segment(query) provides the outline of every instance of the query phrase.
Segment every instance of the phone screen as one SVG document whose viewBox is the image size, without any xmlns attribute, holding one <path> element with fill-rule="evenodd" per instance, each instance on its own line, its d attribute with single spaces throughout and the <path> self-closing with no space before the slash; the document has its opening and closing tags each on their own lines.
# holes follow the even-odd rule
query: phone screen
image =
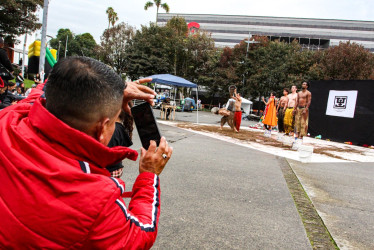
<svg viewBox="0 0 374 250">
<path fill-rule="evenodd" d="M 143 147 L 147 150 L 149 147 L 151 139 L 152 140 L 156 141 L 157 146 L 159 146 L 160 141 L 161 137 L 153 111 L 149 103 L 142 103 L 142 104 L 135 106 L 131 108 L 132 113 L 139 136 Z"/>
</svg>

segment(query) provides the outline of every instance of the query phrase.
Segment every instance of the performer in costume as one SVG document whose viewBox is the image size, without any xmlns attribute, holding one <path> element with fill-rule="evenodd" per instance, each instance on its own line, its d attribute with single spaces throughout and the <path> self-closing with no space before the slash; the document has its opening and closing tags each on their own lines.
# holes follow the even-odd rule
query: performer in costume
<svg viewBox="0 0 374 250">
<path fill-rule="evenodd" d="M 285 131 L 284 128 L 284 116 L 288 101 L 288 97 L 289 91 L 286 87 L 283 91 L 283 95 L 285 96 L 282 96 L 277 107 L 278 121 L 278 131 L 282 133 Z"/>
<path fill-rule="evenodd" d="M 266 113 L 263 122 L 264 125 L 265 123 L 265 128 L 270 131 L 271 131 L 272 127 L 276 126 L 277 124 L 276 112 L 275 101 L 275 93 L 273 92 L 272 91 L 269 99 L 266 103 L 263 97 L 263 101 L 266 105 Z"/>
<path fill-rule="evenodd" d="M 295 118 L 295 128 L 298 138 L 302 140 L 303 136 L 307 135 L 308 126 L 309 114 L 309 107 L 311 103 L 312 96 L 311 93 L 306 89 L 310 86 L 307 82 L 303 82 L 302 87 L 302 91 L 299 91 L 297 95 L 296 104 L 296 110 L 294 110 L 294 113 L 296 113 Z"/>
<path fill-rule="evenodd" d="M 294 115 L 293 113 L 296 102 L 297 94 L 297 90 L 296 86 L 292 86 L 291 91 L 293 92 L 292 93 L 288 95 L 288 103 L 286 104 L 284 118 L 284 128 L 286 135 L 291 134 L 291 136 L 294 130 Z"/>
<path fill-rule="evenodd" d="M 235 100 L 235 112 L 234 119 L 235 131 L 238 132 L 239 132 L 242 118 L 242 114 L 241 107 L 242 99 L 239 93 L 238 95 L 235 90 L 235 92 L 233 97 Z"/>
</svg>

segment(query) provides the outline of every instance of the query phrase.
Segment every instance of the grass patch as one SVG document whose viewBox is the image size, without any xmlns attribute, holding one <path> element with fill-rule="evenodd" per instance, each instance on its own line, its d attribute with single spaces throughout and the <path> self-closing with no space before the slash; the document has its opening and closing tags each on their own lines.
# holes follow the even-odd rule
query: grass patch
<svg viewBox="0 0 374 250">
<path fill-rule="evenodd" d="M 24 80 L 25 88 L 26 89 L 31 88 L 32 84 L 34 84 L 34 81 L 32 80 L 26 79 Z M 13 80 L 8 81 L 10 82 L 16 82 L 14 78 Z"/>
</svg>

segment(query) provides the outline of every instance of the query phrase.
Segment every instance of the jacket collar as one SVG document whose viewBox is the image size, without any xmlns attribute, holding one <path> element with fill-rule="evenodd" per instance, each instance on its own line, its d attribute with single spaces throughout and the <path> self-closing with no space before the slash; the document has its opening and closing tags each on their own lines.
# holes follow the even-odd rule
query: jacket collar
<svg viewBox="0 0 374 250">
<path fill-rule="evenodd" d="M 102 168 L 120 162 L 122 159 L 127 158 L 131 160 L 136 160 L 138 155 L 137 151 L 121 146 L 110 148 L 100 143 L 93 138 L 86 134 L 69 126 L 50 113 L 45 107 L 45 99 L 39 97 L 31 107 L 29 115 L 30 123 L 42 133 L 45 137 L 54 142 L 59 144 L 77 156 L 77 160 L 86 161 L 94 164 Z"/>
</svg>

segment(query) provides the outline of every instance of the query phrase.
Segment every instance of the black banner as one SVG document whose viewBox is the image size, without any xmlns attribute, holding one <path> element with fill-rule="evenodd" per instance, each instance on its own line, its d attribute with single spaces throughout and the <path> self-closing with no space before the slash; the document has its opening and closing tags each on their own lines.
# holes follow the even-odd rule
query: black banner
<svg viewBox="0 0 374 250">
<path fill-rule="evenodd" d="M 343 81 L 334 80 L 330 81 L 311 81 L 309 90 L 312 94 L 312 102 L 310 107 L 309 122 L 309 132 L 312 137 L 322 134 L 322 139 L 328 139 L 340 142 L 351 142 L 358 145 L 374 145 L 374 81 L 369 80 L 361 81 Z"/>
</svg>

